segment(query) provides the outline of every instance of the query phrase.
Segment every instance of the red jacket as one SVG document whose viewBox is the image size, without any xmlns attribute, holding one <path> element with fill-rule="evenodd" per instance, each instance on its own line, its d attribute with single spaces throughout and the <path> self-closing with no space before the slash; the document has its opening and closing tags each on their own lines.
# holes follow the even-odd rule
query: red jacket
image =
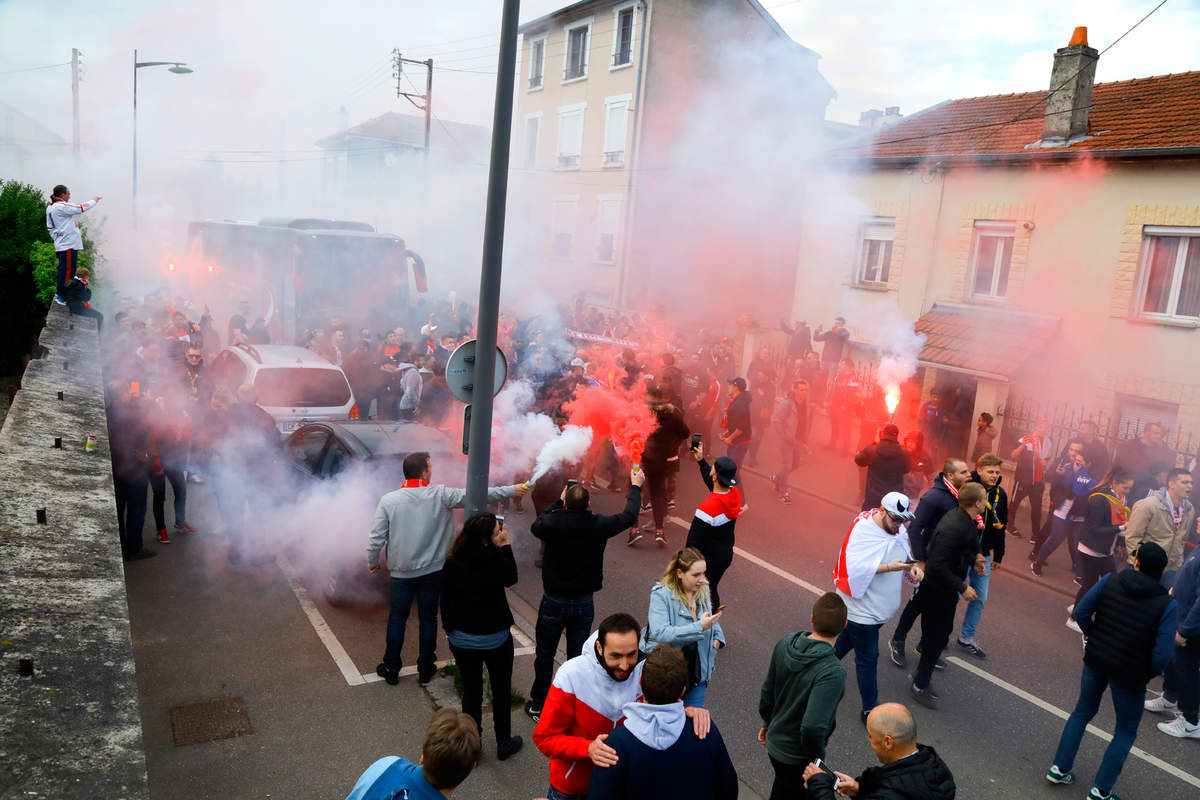
<svg viewBox="0 0 1200 800">
<path fill-rule="evenodd" d="M 556 673 L 533 736 L 536 747 L 551 760 L 549 777 L 551 785 L 560 792 L 575 795 L 586 795 L 594 766 L 588 755 L 588 746 L 598 735 L 610 733 L 624 718 L 624 705 L 641 700 L 640 677 L 643 664 L 639 662 L 629 677 L 623 682 L 614 681 L 599 663 L 595 650 L 598 633 L 594 632 L 585 643 L 582 654 L 567 661 Z"/>
</svg>

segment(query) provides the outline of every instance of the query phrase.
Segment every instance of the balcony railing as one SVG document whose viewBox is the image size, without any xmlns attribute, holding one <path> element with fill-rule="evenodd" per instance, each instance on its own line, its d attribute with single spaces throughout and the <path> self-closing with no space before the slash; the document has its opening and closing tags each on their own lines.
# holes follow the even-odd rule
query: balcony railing
<svg viewBox="0 0 1200 800">
<path fill-rule="evenodd" d="M 529 80 L 529 88 L 531 89 L 541 87 L 543 82 L 543 78 L 542 74 L 537 74 L 530 77 Z"/>
<path fill-rule="evenodd" d="M 613 67 L 625 65 L 631 63 L 631 46 L 623 45 L 613 54 Z"/>
<path fill-rule="evenodd" d="M 557 158 L 556 166 L 560 169 L 577 169 L 580 165 L 580 154 L 569 155 L 559 154 Z"/>
<path fill-rule="evenodd" d="M 570 80 L 583 77 L 586 75 L 586 66 L 583 64 L 570 64 L 564 71 L 564 80 Z"/>
<path fill-rule="evenodd" d="M 619 166 L 623 164 L 624 160 L 624 150 L 619 150 L 617 151 L 607 151 L 603 153 L 602 165 L 606 167 Z"/>
</svg>

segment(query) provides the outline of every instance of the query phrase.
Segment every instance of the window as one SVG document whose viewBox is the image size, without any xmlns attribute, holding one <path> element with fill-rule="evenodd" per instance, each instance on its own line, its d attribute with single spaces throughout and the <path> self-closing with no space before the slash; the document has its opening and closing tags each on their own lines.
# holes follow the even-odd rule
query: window
<svg viewBox="0 0 1200 800">
<path fill-rule="evenodd" d="M 524 164 L 524 169 L 534 169 L 536 165 L 536 159 L 539 140 L 541 111 L 527 116 L 525 129 Z"/>
<path fill-rule="evenodd" d="M 530 46 L 530 64 L 528 80 L 530 89 L 542 88 L 545 59 L 546 36 L 542 34 L 540 38 L 532 40 Z"/>
<path fill-rule="evenodd" d="M 579 79 L 586 77 L 589 60 L 588 56 L 590 32 L 592 18 L 587 18 L 564 28 L 565 45 L 564 50 L 564 82 Z"/>
<path fill-rule="evenodd" d="M 1162 425 L 1167 433 L 1174 429 L 1178 421 L 1179 405 L 1158 401 L 1148 398 L 1120 393 L 1115 393 L 1115 414 L 1117 425 L 1117 435 L 1119 440 L 1140 438 L 1147 425 L 1156 424 Z"/>
<path fill-rule="evenodd" d="M 560 169 L 579 169 L 582 147 L 584 116 L 586 102 L 558 108 L 557 152 L 556 167 Z"/>
<path fill-rule="evenodd" d="M 616 235 L 618 228 L 622 199 L 620 195 L 598 195 L 596 260 L 602 262 L 615 262 L 616 248 Z"/>
<path fill-rule="evenodd" d="M 876 217 L 863 220 L 860 231 L 860 250 L 856 280 L 860 284 L 886 284 L 889 278 L 895 229 L 895 218 Z"/>
<path fill-rule="evenodd" d="M 1137 311 L 1142 316 L 1153 319 L 1195 322 L 1200 315 L 1200 228 L 1180 228 L 1146 227 L 1143 231 L 1142 269 L 1139 277 Z"/>
<path fill-rule="evenodd" d="M 1012 257 L 1015 232 L 1015 222 L 975 221 L 971 268 L 970 296 L 980 298 L 1002 298 L 1006 296 Z"/>
<path fill-rule="evenodd" d="M 553 258 L 566 259 L 571 257 L 573 236 L 576 225 L 576 220 L 579 198 L 577 196 L 555 198 L 553 202 L 552 227 L 553 234 L 552 253 Z"/>
<path fill-rule="evenodd" d="M 260 369 L 253 380 L 258 393 L 258 404 L 264 407 L 326 408 L 343 406 L 351 401 L 351 391 L 343 372 L 339 369 L 303 368 L 297 366 Z"/>
<path fill-rule="evenodd" d="M 604 146 L 602 166 L 607 167 L 618 167 L 624 165 L 629 111 L 629 107 L 632 97 L 631 93 L 605 98 L 605 125 Z"/>
<path fill-rule="evenodd" d="M 635 19 L 635 8 L 632 4 L 614 9 L 614 34 L 612 58 L 612 68 L 632 65 L 633 32 Z"/>
</svg>

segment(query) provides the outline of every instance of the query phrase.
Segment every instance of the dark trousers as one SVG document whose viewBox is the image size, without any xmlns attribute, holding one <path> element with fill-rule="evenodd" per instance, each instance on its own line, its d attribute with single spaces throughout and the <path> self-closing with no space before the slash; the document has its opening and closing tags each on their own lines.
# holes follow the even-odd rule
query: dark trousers
<svg viewBox="0 0 1200 800">
<path fill-rule="evenodd" d="M 1167 700 L 1178 703 L 1180 712 L 1189 723 L 1198 724 L 1200 711 L 1200 638 L 1190 638 L 1184 646 L 1175 646 L 1172 660 L 1167 667 L 1163 683 L 1164 695 Z"/>
<path fill-rule="evenodd" d="M 496 648 L 484 650 L 455 647 L 451 644 L 451 650 L 463 680 L 463 693 L 462 704 L 463 712 L 471 716 L 481 728 L 482 724 L 483 668 L 487 667 L 492 695 L 493 725 L 497 743 L 504 743 L 511 735 L 511 681 L 514 658 L 514 646 L 511 634 L 505 643 Z"/>
<path fill-rule="evenodd" d="M 648 491 L 655 531 L 663 531 L 665 518 L 667 511 L 667 484 L 668 474 L 666 462 L 654 463 L 644 461 L 642 465 L 645 471 L 646 481 L 645 490 Z"/>
<path fill-rule="evenodd" d="M 1111 556 L 1097 557 L 1081 552 L 1077 552 L 1077 561 L 1081 571 L 1082 581 L 1075 598 L 1075 604 L 1079 603 L 1087 592 L 1097 584 L 1101 578 L 1115 570 L 1114 560 Z"/>
<path fill-rule="evenodd" d="M 902 648 L 906 638 L 922 611 L 918 596 L 921 590 L 919 585 L 903 609 L 892 637 L 893 641 L 899 643 Z"/>
<path fill-rule="evenodd" d="M 769 756 L 775 775 L 769 800 L 801 800 L 809 796 L 802 777 L 808 763 L 795 764 L 787 764 Z"/>
<path fill-rule="evenodd" d="M 122 552 L 125 557 L 133 556 L 144 548 L 142 532 L 147 508 L 147 479 L 145 471 L 138 471 L 134 474 L 115 475 L 115 492 Z"/>
<path fill-rule="evenodd" d="M 843 658 L 850 650 L 854 650 L 857 682 L 862 702 L 862 712 L 868 712 L 878 704 L 877 668 L 879 652 L 879 634 L 882 624 L 867 625 L 848 620 L 846 626 L 835 642 L 834 653 L 839 659 Z"/>
<path fill-rule="evenodd" d="M 181 470 L 173 468 L 165 468 L 162 472 L 150 473 L 150 484 L 152 492 L 152 507 L 156 529 L 161 530 L 166 529 L 165 512 L 166 481 L 170 482 L 173 494 L 174 525 L 178 525 L 186 522 L 187 485 Z"/>
<path fill-rule="evenodd" d="M 419 653 L 417 663 L 419 676 L 431 675 L 435 671 L 437 632 L 437 614 L 439 605 L 442 571 L 438 571 L 415 578 L 390 578 L 391 596 L 386 639 L 386 647 L 383 663 L 386 671 L 398 671 L 403 667 L 402 652 L 408 618 L 415 598 L 418 607 L 419 629 Z"/>
<path fill-rule="evenodd" d="M 57 276 L 56 293 L 61 294 L 67 283 L 75 277 L 77 266 L 79 251 L 75 250 L 64 250 L 56 252 L 57 262 Z"/>
<path fill-rule="evenodd" d="M 959 594 L 955 590 L 940 587 L 922 586 L 922 590 L 915 596 L 920 604 L 920 612 L 922 616 L 921 656 L 914 678 L 914 683 L 918 689 L 927 689 L 937 660 L 945 648 L 953 629 L 956 606 Z"/>
<path fill-rule="evenodd" d="M 97 320 L 97 331 L 102 330 L 103 318 L 103 314 L 95 309 L 89 307 L 82 302 L 69 302 L 68 307 L 71 314 L 74 315 L 93 318 Z"/>
<path fill-rule="evenodd" d="M 1053 763 L 1063 772 L 1070 771 L 1087 726 L 1097 713 L 1105 690 L 1110 689 L 1116 720 L 1113 737 L 1105 752 L 1093 783 L 1094 787 L 1105 793 L 1111 792 L 1136 737 L 1144 706 L 1145 690 L 1129 690 L 1110 682 L 1110 677 L 1094 669 L 1084 662 L 1079 699 L 1068 720 L 1060 739 Z"/>
<path fill-rule="evenodd" d="M 741 491 L 743 505 L 748 502 L 745 479 L 745 475 L 742 471 L 742 467 L 747 455 L 750 445 L 750 441 L 745 443 L 734 445 L 729 445 L 727 449 L 727 455 L 736 464 L 738 471 L 738 487 Z"/>
<path fill-rule="evenodd" d="M 726 545 L 695 539 L 689 537 L 685 546 L 697 549 L 704 555 L 706 564 L 706 573 L 712 599 L 712 605 L 714 609 L 721 605 L 718 587 L 722 576 L 732 563 L 733 557 L 733 544 Z"/>
<path fill-rule="evenodd" d="M 567 657 L 572 658 L 580 654 L 590 634 L 594 615 L 594 602 L 591 594 L 566 597 L 543 594 L 535 628 L 535 639 L 534 682 L 529 695 L 534 707 L 540 709 L 551 686 L 555 653 L 564 630 L 567 636 Z"/>
<path fill-rule="evenodd" d="M 1031 532 L 1035 533 L 1041 530 L 1042 524 L 1042 502 L 1045 485 L 1042 481 L 1032 482 L 1018 481 L 1009 505 L 1008 517 L 1010 526 L 1014 526 L 1017 513 L 1022 501 L 1027 497 L 1030 501 Z"/>
</svg>

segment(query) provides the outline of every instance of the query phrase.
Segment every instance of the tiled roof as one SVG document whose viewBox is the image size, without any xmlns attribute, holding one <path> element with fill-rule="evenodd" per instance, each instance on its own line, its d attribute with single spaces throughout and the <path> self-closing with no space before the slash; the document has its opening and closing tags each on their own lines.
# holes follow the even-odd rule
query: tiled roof
<svg viewBox="0 0 1200 800">
<path fill-rule="evenodd" d="M 1042 137 L 1047 91 L 978 97 L 948 101 L 911 116 L 878 132 L 871 140 L 836 148 L 831 152 L 838 157 L 867 158 L 945 156 L 1045 152 L 1039 149 L 1025 150 Z M 1095 84 L 1088 126 L 1089 138 L 1050 152 L 1091 151 L 1200 146 L 1200 71 Z"/>
<path fill-rule="evenodd" d="M 421 150 L 424 146 L 424 117 L 413 115 L 389 112 L 339 133 L 319 140 L 316 144 L 325 149 L 352 149 L 353 139 L 372 139 L 392 142 Z M 486 161 L 490 150 L 490 129 L 480 126 L 451 121 L 436 121 L 432 124 L 430 138 L 432 151 L 451 149 L 464 154 L 480 156 Z"/>
<path fill-rule="evenodd" d="M 1029 315 L 984 307 L 964 306 L 937 303 L 914 323 L 914 330 L 927 338 L 919 356 L 920 362 L 1013 378 L 1037 352 L 1045 347 L 1046 340 L 1057 335 L 1060 325 L 1059 319 Z M 1001 322 L 1005 331 L 1003 347 L 997 347 L 994 337 L 981 335 L 982 323 L 989 318 Z"/>
</svg>

